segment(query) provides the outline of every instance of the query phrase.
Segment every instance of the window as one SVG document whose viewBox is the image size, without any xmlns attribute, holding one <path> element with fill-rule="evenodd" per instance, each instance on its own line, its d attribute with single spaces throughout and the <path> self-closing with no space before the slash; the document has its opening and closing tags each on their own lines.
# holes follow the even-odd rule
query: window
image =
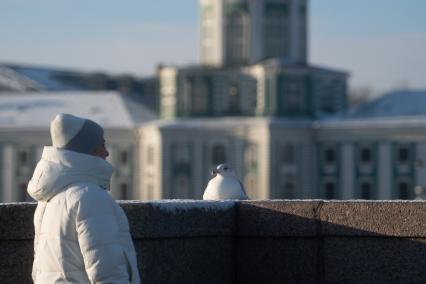
<svg viewBox="0 0 426 284">
<path fill-rule="evenodd" d="M 399 146 L 397 150 L 397 157 L 398 163 L 404 164 L 409 162 L 410 158 L 410 155 L 408 147 L 404 146 Z"/>
<path fill-rule="evenodd" d="M 173 142 L 171 146 L 172 151 L 171 149 L 173 159 L 173 163 L 176 165 L 189 164 L 191 160 L 192 147 L 191 143 L 184 142 L 180 141 L 182 142 Z"/>
<path fill-rule="evenodd" d="M 249 28 L 250 21 L 249 16 L 247 12 L 237 10 L 227 15 L 226 20 L 226 46 L 227 60 L 229 64 L 239 64 L 244 63 L 247 61 L 249 54 Z"/>
<path fill-rule="evenodd" d="M 331 182 L 326 182 L 324 186 L 325 190 L 325 198 L 327 199 L 331 199 L 335 198 L 335 183 Z"/>
<path fill-rule="evenodd" d="M 29 161 L 29 156 L 27 151 L 19 151 L 18 156 L 19 165 L 21 166 L 25 166 L 28 165 Z"/>
<path fill-rule="evenodd" d="M 361 163 L 365 164 L 370 163 L 373 161 L 373 156 L 371 147 L 367 146 L 362 146 L 364 147 L 361 147 L 359 155 L 360 155 L 360 159 Z"/>
<path fill-rule="evenodd" d="M 324 159 L 326 164 L 334 164 L 336 161 L 336 150 L 332 148 L 326 148 L 324 152 Z"/>
<path fill-rule="evenodd" d="M 126 151 L 121 151 L 120 154 L 120 164 L 122 165 L 126 165 L 128 162 L 128 152 Z"/>
<path fill-rule="evenodd" d="M 283 4 L 273 3 L 267 3 L 265 6 L 265 12 L 263 24 L 263 42 L 264 58 L 279 57 L 284 57 L 289 56 L 290 48 L 290 44 L 289 37 L 290 33 L 289 29 L 290 25 L 289 24 L 288 9 L 287 5 Z"/>
<path fill-rule="evenodd" d="M 305 100 L 306 90 L 305 81 L 301 78 L 296 78 L 286 78 L 284 85 L 284 94 L 283 107 L 287 112 L 296 114 L 305 111 Z"/>
<path fill-rule="evenodd" d="M 362 182 L 360 186 L 361 192 L 361 198 L 364 199 L 368 200 L 371 199 L 371 183 L 367 182 Z"/>
<path fill-rule="evenodd" d="M 399 182 L 398 185 L 398 195 L 399 199 L 401 199 L 405 200 L 409 199 L 409 188 L 408 183 L 404 182 Z"/>
<path fill-rule="evenodd" d="M 212 156 L 212 162 L 214 165 L 218 165 L 226 162 L 226 150 L 224 146 L 222 145 L 215 145 L 214 147 L 213 145 Z"/>
</svg>

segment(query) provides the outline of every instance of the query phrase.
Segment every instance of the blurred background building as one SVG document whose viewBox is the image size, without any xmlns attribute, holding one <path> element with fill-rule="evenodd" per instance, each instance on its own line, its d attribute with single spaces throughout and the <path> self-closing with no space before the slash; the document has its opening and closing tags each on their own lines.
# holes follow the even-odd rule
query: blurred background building
<svg viewBox="0 0 426 284">
<path fill-rule="evenodd" d="M 135 78 L 131 76 L 112 76 L 101 73 L 88 73 L 9 64 L 0 64 L 0 113 L 0 166 L 1 202 L 26 200 L 25 188 L 43 146 L 50 144 L 49 123 L 57 112 L 66 112 L 91 118 L 106 127 L 111 162 L 116 169 L 112 184 L 112 195 L 118 199 L 201 198 L 211 170 L 224 161 L 234 166 L 250 197 L 254 199 L 283 198 L 370 199 L 404 199 L 423 198 L 426 181 L 426 109 L 426 91 L 396 91 L 352 109 L 348 107 L 347 72 L 310 64 L 308 58 L 308 0 L 200 0 L 199 42 L 200 60 L 199 65 L 183 66 L 159 65 L 154 78 Z"/>
</svg>

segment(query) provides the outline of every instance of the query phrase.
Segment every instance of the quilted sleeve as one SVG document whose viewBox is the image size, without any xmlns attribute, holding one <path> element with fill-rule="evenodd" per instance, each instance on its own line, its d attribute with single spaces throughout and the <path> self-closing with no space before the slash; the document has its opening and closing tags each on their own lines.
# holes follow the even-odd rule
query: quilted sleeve
<svg viewBox="0 0 426 284">
<path fill-rule="evenodd" d="M 129 272 L 128 264 L 123 247 L 120 243 L 120 236 L 118 220 L 114 212 L 115 201 L 109 196 L 107 192 L 97 187 L 89 186 L 82 191 L 73 208 L 75 216 L 75 224 L 78 236 L 78 240 L 84 261 L 86 272 L 91 283 L 129 283 Z"/>
</svg>

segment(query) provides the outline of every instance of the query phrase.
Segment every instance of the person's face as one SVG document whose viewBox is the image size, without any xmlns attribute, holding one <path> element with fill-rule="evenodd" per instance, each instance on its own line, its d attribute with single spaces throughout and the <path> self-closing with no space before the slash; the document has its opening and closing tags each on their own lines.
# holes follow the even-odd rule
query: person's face
<svg viewBox="0 0 426 284">
<path fill-rule="evenodd" d="M 105 145 L 105 140 L 103 140 L 103 143 L 102 143 L 95 148 L 93 152 L 93 155 L 101 158 L 105 160 L 109 155 L 109 153 L 106 148 Z"/>
</svg>

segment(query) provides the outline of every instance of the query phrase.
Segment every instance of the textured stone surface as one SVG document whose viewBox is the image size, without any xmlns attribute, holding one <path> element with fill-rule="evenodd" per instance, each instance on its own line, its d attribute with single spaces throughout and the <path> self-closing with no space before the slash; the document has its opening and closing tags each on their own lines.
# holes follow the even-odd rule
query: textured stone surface
<svg viewBox="0 0 426 284">
<path fill-rule="evenodd" d="M 232 238 L 220 237 L 214 238 L 195 238 L 173 239 L 149 240 L 141 240 L 135 241 L 135 245 L 139 262 L 138 264 L 142 283 L 213 283 L 232 283 L 233 260 Z"/>
<path fill-rule="evenodd" d="M 132 237 L 136 239 L 147 238 L 189 237 L 204 236 L 232 236 L 234 228 L 234 216 L 235 211 L 233 202 L 204 202 L 202 201 L 185 203 L 181 201 L 170 201 L 166 202 L 124 202 L 120 203 L 124 210 L 129 220 Z"/>
<path fill-rule="evenodd" d="M 249 201 L 239 202 L 236 209 L 237 219 L 237 234 L 241 236 L 303 236 L 318 236 L 318 228 L 316 219 L 317 211 L 320 201 L 285 201 L 275 200 L 273 201 Z"/>
<path fill-rule="evenodd" d="M 20 284 L 33 283 L 31 278 L 31 274 L 33 258 L 33 240 L 19 240 L 17 241 L 0 241 L 0 283 L 5 284 Z"/>
<path fill-rule="evenodd" d="M 310 238 L 305 239 L 301 238 L 255 238 L 245 239 L 246 238 L 237 240 L 236 257 L 236 283 L 266 283 L 270 284 L 279 283 L 318 283 L 318 243 L 316 239 Z"/>
<path fill-rule="evenodd" d="M 324 283 L 426 283 L 426 241 L 423 239 L 379 238 L 371 237 L 352 238 L 342 237 L 331 237 L 324 240 Z"/>
<path fill-rule="evenodd" d="M 128 217 L 137 252 L 140 271 L 144 283 L 426 283 L 426 202 L 364 202 L 286 201 L 213 202 L 188 201 L 144 202 L 120 202 Z M 30 283 L 30 275 L 33 253 L 33 216 L 35 204 L 0 204 L 0 283 Z"/>
<path fill-rule="evenodd" d="M 322 234 L 328 236 L 385 236 L 408 237 L 426 237 L 426 202 L 415 202 L 411 201 L 405 202 L 397 201 L 399 202 L 354 202 L 349 201 L 345 202 L 325 202 L 321 207 L 320 214 Z"/>
<path fill-rule="evenodd" d="M 36 203 L 17 203 L 1 204 L 0 202 L 0 240 L 30 240 L 34 238 L 34 231 L 33 220 L 34 212 L 36 207 Z"/>
</svg>

